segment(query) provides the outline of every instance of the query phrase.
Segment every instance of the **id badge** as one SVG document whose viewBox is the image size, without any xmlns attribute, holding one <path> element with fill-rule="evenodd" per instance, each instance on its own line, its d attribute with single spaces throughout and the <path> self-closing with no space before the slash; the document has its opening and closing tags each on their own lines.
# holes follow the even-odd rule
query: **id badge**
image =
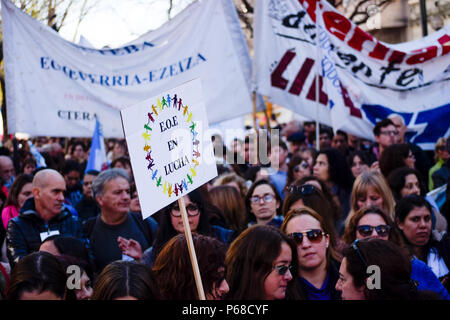
<svg viewBox="0 0 450 320">
<path fill-rule="evenodd" d="M 52 230 L 54 231 L 49 231 L 40 233 L 41 242 L 42 242 L 47 238 L 54 235 L 60 235 L 59 230 Z"/>
<path fill-rule="evenodd" d="M 123 254 L 122 255 L 122 261 L 133 261 L 135 260 L 131 257 L 127 255 Z"/>
</svg>

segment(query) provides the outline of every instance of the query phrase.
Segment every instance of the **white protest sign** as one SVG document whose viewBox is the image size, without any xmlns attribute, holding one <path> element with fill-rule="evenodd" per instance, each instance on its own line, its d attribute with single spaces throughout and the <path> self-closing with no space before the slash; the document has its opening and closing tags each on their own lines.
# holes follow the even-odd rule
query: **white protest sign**
<svg viewBox="0 0 450 320">
<path fill-rule="evenodd" d="M 208 120 L 206 114 L 200 79 L 195 79 L 123 110 L 121 110 L 122 123 L 129 151 L 134 175 L 144 219 L 217 176 L 217 169 L 214 157 L 210 134 L 208 134 Z"/>
</svg>

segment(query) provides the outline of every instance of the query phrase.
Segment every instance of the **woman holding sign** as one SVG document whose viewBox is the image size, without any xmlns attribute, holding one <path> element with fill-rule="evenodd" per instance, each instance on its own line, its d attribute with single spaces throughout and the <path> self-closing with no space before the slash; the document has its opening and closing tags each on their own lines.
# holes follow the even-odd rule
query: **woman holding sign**
<svg viewBox="0 0 450 320">
<path fill-rule="evenodd" d="M 149 266 L 153 265 L 159 253 L 169 240 L 180 234 L 184 234 L 184 228 L 182 220 L 180 208 L 177 201 L 162 209 L 159 226 L 153 246 L 147 249 L 143 254 L 141 249 L 136 242 L 131 239 L 128 241 L 121 240 L 119 245 L 123 253 L 129 255 L 137 260 L 141 260 Z M 217 239 L 225 244 L 229 243 L 233 234 L 233 231 L 209 223 L 209 218 L 212 209 L 201 195 L 200 191 L 197 189 L 183 197 L 185 204 L 191 232 L 213 237 Z"/>
</svg>

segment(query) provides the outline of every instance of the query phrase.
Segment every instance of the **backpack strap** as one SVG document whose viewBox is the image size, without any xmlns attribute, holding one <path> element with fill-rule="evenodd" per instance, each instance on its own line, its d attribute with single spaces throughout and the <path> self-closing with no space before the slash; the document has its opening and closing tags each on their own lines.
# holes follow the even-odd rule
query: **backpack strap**
<svg viewBox="0 0 450 320">
<path fill-rule="evenodd" d="M 151 230 L 149 223 L 146 222 L 142 217 L 141 213 L 137 212 L 130 212 L 130 215 L 142 232 L 143 232 L 144 236 L 148 242 L 149 246 L 151 246 L 154 240 L 152 228 Z"/>
</svg>

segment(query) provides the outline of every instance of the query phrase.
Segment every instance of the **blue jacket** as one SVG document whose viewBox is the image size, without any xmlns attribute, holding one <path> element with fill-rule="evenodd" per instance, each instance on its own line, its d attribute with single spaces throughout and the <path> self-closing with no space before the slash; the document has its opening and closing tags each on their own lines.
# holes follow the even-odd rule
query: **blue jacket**
<svg viewBox="0 0 450 320">
<path fill-rule="evenodd" d="M 10 220 L 8 224 L 6 238 L 7 256 L 12 267 L 23 257 L 32 252 L 38 251 L 42 242 L 39 234 L 50 231 L 58 231 L 60 235 L 71 236 L 82 240 L 82 235 L 81 226 L 76 216 L 75 218 L 64 206 L 59 215 L 56 216 L 47 222 L 36 212 L 34 198 L 26 200 L 20 211 L 18 216 Z"/>
<path fill-rule="evenodd" d="M 411 260 L 412 268 L 411 279 L 415 280 L 419 283 L 418 287 L 418 291 L 429 290 L 438 293 L 441 297 L 441 298 L 446 300 L 450 300 L 450 295 L 430 268 L 422 261 L 415 258 Z"/>
</svg>

